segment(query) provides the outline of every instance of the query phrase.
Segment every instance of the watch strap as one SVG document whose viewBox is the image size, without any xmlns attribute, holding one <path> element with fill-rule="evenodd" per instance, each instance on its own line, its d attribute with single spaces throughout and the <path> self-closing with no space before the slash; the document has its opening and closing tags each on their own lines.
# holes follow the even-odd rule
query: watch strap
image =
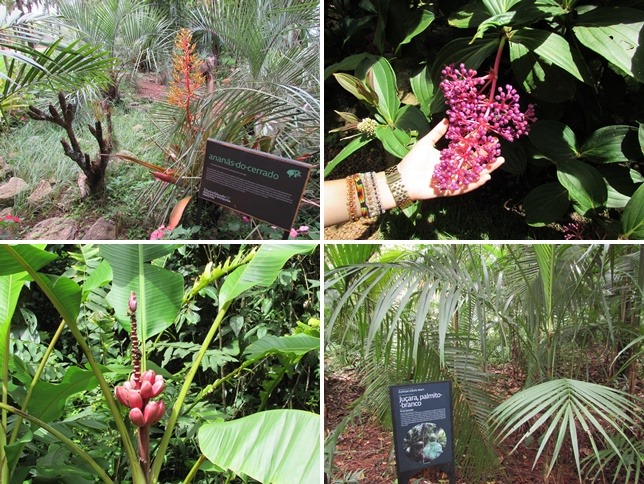
<svg viewBox="0 0 644 484">
<path fill-rule="evenodd" d="M 397 206 L 401 209 L 404 209 L 410 206 L 413 202 L 409 196 L 406 188 L 402 181 L 397 165 L 387 168 L 385 171 L 386 182 L 390 189 Z"/>
</svg>

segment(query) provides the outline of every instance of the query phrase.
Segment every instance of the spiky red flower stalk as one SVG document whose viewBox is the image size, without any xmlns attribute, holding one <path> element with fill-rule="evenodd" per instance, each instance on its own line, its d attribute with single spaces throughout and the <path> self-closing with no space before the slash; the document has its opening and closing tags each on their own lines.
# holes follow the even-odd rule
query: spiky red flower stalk
<svg viewBox="0 0 644 484">
<path fill-rule="evenodd" d="M 204 85 L 204 79 L 198 70 L 202 62 L 195 53 L 196 46 L 192 43 L 192 33 L 187 29 L 181 29 L 177 34 L 175 45 L 176 53 L 173 60 L 173 67 L 172 80 L 169 91 L 168 98 L 168 102 L 181 107 L 185 109 L 186 115 L 186 125 L 191 128 L 192 124 L 191 100 L 196 97 L 198 89 Z"/>
<path fill-rule="evenodd" d="M 515 88 L 509 84 L 496 88 L 503 42 L 501 42 L 495 61 L 494 67 L 488 75 L 478 76 L 475 69 L 467 69 L 463 63 L 459 67 L 447 66 L 442 71 L 443 79 L 440 85 L 449 108 L 446 112 L 450 122 L 446 137 L 449 141 L 448 147 L 442 150 L 440 157 L 441 161 L 435 168 L 431 183 L 442 191 L 454 191 L 478 180 L 483 169 L 501 154 L 499 137 L 511 141 L 528 133 L 530 124 L 536 121 L 534 106 L 530 104 L 523 113 L 519 104 L 519 96 Z"/>
</svg>

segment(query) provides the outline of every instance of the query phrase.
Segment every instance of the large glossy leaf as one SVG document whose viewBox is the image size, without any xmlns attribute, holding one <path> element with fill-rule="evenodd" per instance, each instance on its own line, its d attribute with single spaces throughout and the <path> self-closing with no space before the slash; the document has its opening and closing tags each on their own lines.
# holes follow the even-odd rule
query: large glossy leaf
<svg viewBox="0 0 644 484">
<path fill-rule="evenodd" d="M 570 444 L 578 471 L 581 475 L 579 447 L 580 443 L 577 433 L 578 425 L 590 439 L 595 459 L 599 460 L 598 449 L 603 448 L 603 442 L 595 440 L 601 435 L 609 447 L 617 449 L 612 436 L 617 434 L 628 441 L 629 439 L 624 430 L 639 420 L 638 404 L 632 400 L 631 395 L 611 388 L 591 383 L 569 379 L 561 379 L 543 383 L 517 393 L 498 406 L 491 414 L 492 429 L 496 430 L 502 442 L 516 432 L 524 431 L 513 451 L 528 437 L 538 432 L 540 443 L 535 459 L 535 465 L 545 449 L 554 445 L 549 464 L 547 474 L 551 471 L 559 455 L 567 434 L 570 440 Z M 529 425 L 529 430 L 524 430 Z"/>
<path fill-rule="evenodd" d="M 578 160 L 566 160 L 557 163 L 557 176 L 560 183 L 567 189 L 576 209 L 580 214 L 584 215 L 591 211 L 605 207 L 607 199 L 607 188 L 603 178 L 596 169 L 588 164 Z"/>
<path fill-rule="evenodd" d="M 460 28 L 474 28 L 481 24 L 485 20 L 491 15 L 483 3 L 479 0 L 472 0 L 456 11 L 452 12 L 448 20 L 449 24 L 453 27 Z"/>
<path fill-rule="evenodd" d="M 429 110 L 434 94 L 434 87 L 429 72 L 428 66 L 426 64 L 419 73 L 410 78 L 410 84 L 413 92 L 419 104 L 419 108 L 424 115 L 429 115 Z"/>
<path fill-rule="evenodd" d="M 526 28 L 520 28 L 513 32 L 509 39 L 511 43 L 517 43 L 522 45 L 540 57 L 553 64 L 558 66 L 568 72 L 581 81 L 587 82 L 588 78 L 581 62 L 577 59 L 566 40 L 559 35 L 553 32 L 525 27 Z"/>
<path fill-rule="evenodd" d="M 559 67 L 540 57 L 523 45 L 518 43 L 510 43 L 510 57 L 514 74 L 525 90 L 537 98 L 549 102 L 556 103 L 568 100 L 574 96 L 576 89 L 576 80 Z"/>
<path fill-rule="evenodd" d="M 636 191 L 627 204 L 622 215 L 622 232 L 626 238 L 644 240 L 644 184 L 642 184 Z"/>
<path fill-rule="evenodd" d="M 415 131 L 419 137 L 429 133 L 429 124 L 425 116 L 416 106 L 410 105 L 406 105 L 399 111 L 395 120 L 395 124 L 397 128 L 410 132 Z"/>
<path fill-rule="evenodd" d="M 607 208 L 624 208 L 630 200 L 640 184 L 644 182 L 644 176 L 634 170 L 624 166 L 612 164 L 598 167 L 598 171 L 603 177 L 606 182 L 608 190 Z"/>
<path fill-rule="evenodd" d="M 114 244 L 100 245 L 100 253 L 109 263 L 113 272 L 112 289 L 106 298 L 115 311 L 115 316 L 124 328 L 129 331 L 130 323 L 127 313 L 127 306 L 131 290 L 135 292 L 137 300 L 137 316 L 139 336 L 144 340 L 161 332 L 173 323 L 179 311 L 183 294 L 183 278 L 181 274 L 153 265 L 151 261 L 167 255 L 174 251 L 178 246 L 171 245 Z"/>
<path fill-rule="evenodd" d="M 488 11 L 491 15 L 499 15 L 508 12 L 513 6 L 522 0 L 482 0 L 482 2 L 485 6 Z"/>
<path fill-rule="evenodd" d="M 524 200 L 523 205 L 526 212 L 526 221 L 529 225 L 536 226 L 542 226 L 556 221 L 562 218 L 568 210 L 570 203 L 567 190 L 560 183 L 554 182 L 538 186 L 530 191 Z"/>
<path fill-rule="evenodd" d="M 86 370 L 76 367 L 70 367 L 66 372 L 61 382 L 56 384 L 49 383 L 41 380 L 36 385 L 29 404 L 29 413 L 33 416 L 45 422 L 50 422 L 58 419 L 62 416 L 66 400 L 71 396 L 77 393 L 90 391 L 94 389 L 98 386 L 98 381 L 91 370 Z"/>
<path fill-rule="evenodd" d="M 536 123 L 530 128 L 529 138 L 536 148 L 547 157 L 554 161 L 573 160 L 577 158 L 579 154 L 576 147 L 576 138 L 574 133 L 569 127 L 562 123 L 555 121 L 543 120 Z"/>
<path fill-rule="evenodd" d="M 254 258 L 248 264 L 238 268 L 227 277 L 219 292 L 219 302 L 221 306 L 231 301 L 247 290 L 257 286 L 270 286 L 274 281 L 288 259 L 298 254 L 309 254 L 317 247 L 311 244 L 291 244 L 269 245 L 265 244 L 261 246 Z"/>
<path fill-rule="evenodd" d="M 638 9 L 623 7 L 598 7 L 578 17 L 577 24 L 573 29 L 576 36 L 582 44 L 599 54 L 628 74 L 644 83 L 644 52 L 641 45 L 641 32 L 644 25 L 644 12 Z"/>
<path fill-rule="evenodd" d="M 231 470 L 238 474 L 245 474 L 263 483 L 285 484 L 318 482 L 320 474 L 320 415 L 297 410 L 272 410 L 254 414 L 234 421 L 208 423 L 200 428 L 198 435 L 200 449 L 212 463 L 222 468 Z"/>
<path fill-rule="evenodd" d="M 612 125 L 603 127 L 592 133 L 590 137 L 585 141 L 580 150 L 581 156 L 590 160 L 596 163 L 610 163 L 623 162 L 636 159 L 642 156 L 638 144 L 637 129 L 627 125 Z"/>
<path fill-rule="evenodd" d="M 306 334 L 301 333 L 299 334 L 289 335 L 280 337 L 272 335 L 267 335 L 259 339 L 247 347 L 244 352 L 248 359 L 253 359 L 260 358 L 267 355 L 276 353 L 291 354 L 300 356 L 312 351 L 320 350 L 320 338 Z"/>
<path fill-rule="evenodd" d="M 396 53 L 400 52 L 402 46 L 409 43 L 415 37 L 427 29 L 435 18 L 434 13 L 429 10 L 422 8 L 424 9 L 414 9 L 404 25 L 408 27 L 407 33 L 402 41 L 401 41 L 396 49 Z"/>
<path fill-rule="evenodd" d="M 28 278 L 27 272 L 22 272 L 15 274 L 0 276 L 0 379 L 4 372 L 4 361 L 8 351 L 9 337 L 11 322 L 18 300 L 21 291 Z"/>
<path fill-rule="evenodd" d="M 388 124 L 392 124 L 397 115 L 400 105 L 395 72 L 387 59 L 383 57 L 372 57 L 367 59 L 360 65 L 356 71 L 357 76 L 365 79 L 365 82 L 370 88 L 378 96 L 377 103 L 378 112 L 384 117 Z"/>
<path fill-rule="evenodd" d="M 409 152 L 410 148 L 409 146 L 412 140 L 411 136 L 405 131 L 401 129 L 388 127 L 387 125 L 376 129 L 376 137 L 382 142 L 383 146 L 386 150 L 397 158 L 401 159 Z"/>
<path fill-rule="evenodd" d="M 4 245 L 0 246 L 0 276 L 4 275 L 13 274 L 25 271 L 25 266 L 20 263 L 20 261 L 13 257 L 12 253 L 19 254 L 22 261 L 31 267 L 36 271 L 57 258 L 55 254 L 43 250 L 45 245 L 16 244 L 18 245 L 12 245 L 10 251 L 8 246 Z"/>
</svg>

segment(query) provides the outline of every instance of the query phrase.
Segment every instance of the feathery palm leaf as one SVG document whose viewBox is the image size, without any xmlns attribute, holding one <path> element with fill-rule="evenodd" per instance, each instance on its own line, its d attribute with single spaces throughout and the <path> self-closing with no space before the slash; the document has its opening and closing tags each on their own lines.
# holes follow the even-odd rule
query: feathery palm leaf
<svg viewBox="0 0 644 484">
<path fill-rule="evenodd" d="M 635 443 L 625 430 L 630 427 L 639 428 L 642 424 L 642 402 L 635 401 L 629 394 L 601 385 L 570 379 L 560 379 L 542 383 L 514 395 L 499 405 L 490 416 L 492 427 L 498 434 L 501 442 L 527 425 L 531 425 L 517 443 L 514 449 L 528 437 L 537 432 L 541 434 L 541 442 L 534 463 L 538 462 L 539 458 L 548 447 L 552 446 L 552 454 L 546 474 L 550 474 L 558 457 L 565 438 L 569 438 L 580 480 L 582 476 L 578 430 L 578 424 L 589 438 L 597 464 L 602 465 L 600 450 L 604 448 L 603 441 L 621 461 L 622 455 L 618 446 L 611 433 L 616 433 L 631 450 L 636 451 Z M 627 463 L 622 461 L 622 467 Z"/>
</svg>

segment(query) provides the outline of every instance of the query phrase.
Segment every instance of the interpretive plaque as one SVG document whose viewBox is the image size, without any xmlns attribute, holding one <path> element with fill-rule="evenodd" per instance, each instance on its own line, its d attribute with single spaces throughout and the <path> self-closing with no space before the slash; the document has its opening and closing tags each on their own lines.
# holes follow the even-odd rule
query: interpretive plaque
<svg viewBox="0 0 644 484">
<path fill-rule="evenodd" d="M 410 477 L 429 466 L 438 466 L 449 474 L 450 482 L 455 481 L 453 461 L 453 439 L 451 385 L 450 381 L 423 383 L 391 386 L 390 390 L 394 443 L 399 483 L 409 482 Z"/>
<path fill-rule="evenodd" d="M 310 173 L 311 165 L 224 142 L 208 139 L 199 193 L 199 197 L 235 210 L 289 231 L 294 222 Z"/>
</svg>

